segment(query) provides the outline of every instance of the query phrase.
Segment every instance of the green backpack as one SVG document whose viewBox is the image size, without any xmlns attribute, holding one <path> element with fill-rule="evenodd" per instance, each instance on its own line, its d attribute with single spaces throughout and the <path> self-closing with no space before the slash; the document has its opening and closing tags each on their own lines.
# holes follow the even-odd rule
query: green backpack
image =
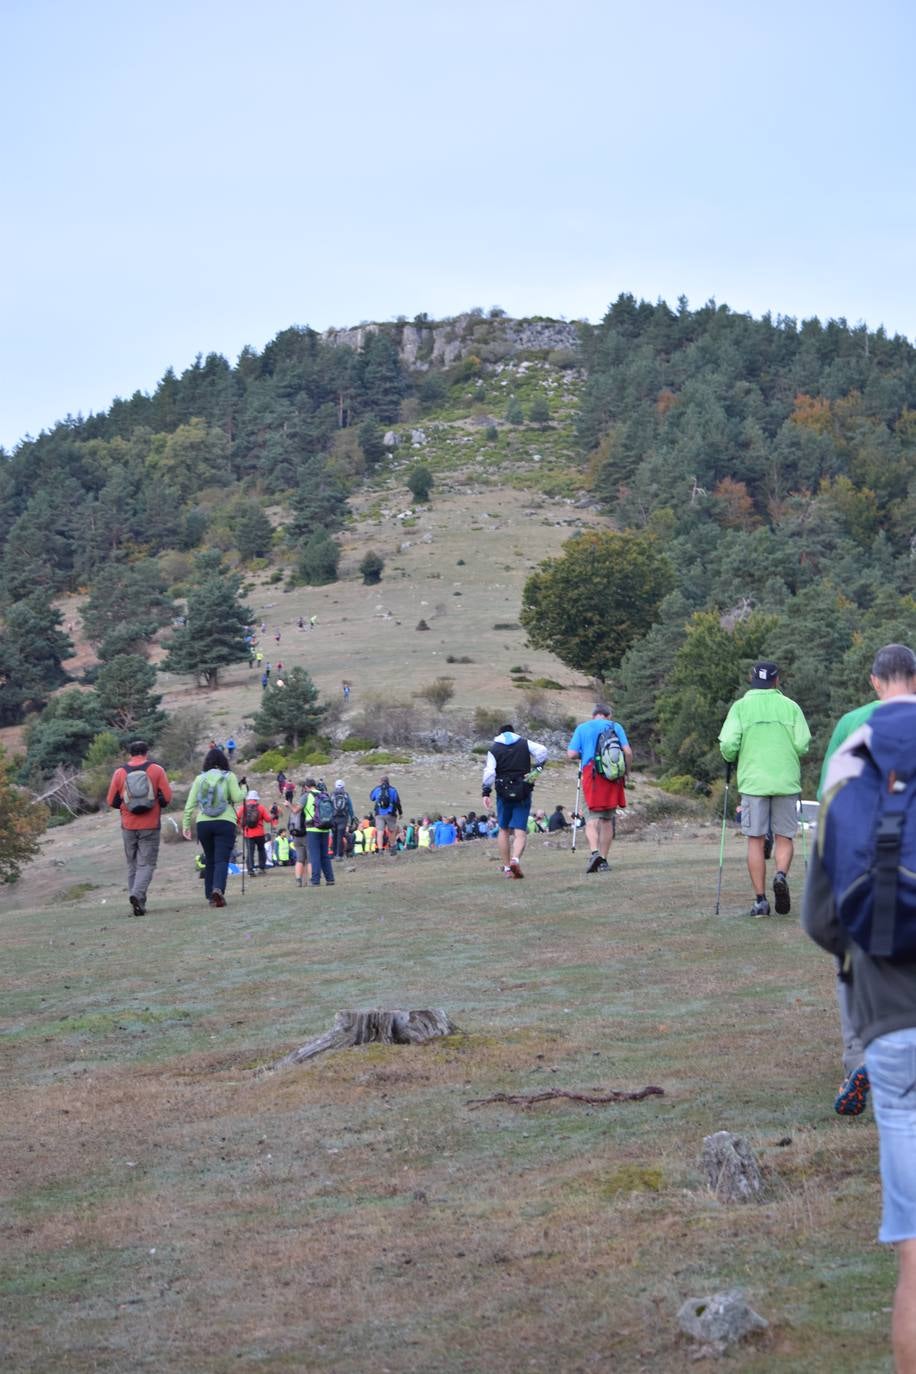
<svg viewBox="0 0 916 1374">
<path fill-rule="evenodd" d="M 218 818 L 223 815 L 229 805 L 228 786 L 228 773 L 222 771 L 217 774 L 211 772 L 200 775 L 201 779 L 197 799 L 198 808 L 204 817 L 211 818 Z"/>
</svg>

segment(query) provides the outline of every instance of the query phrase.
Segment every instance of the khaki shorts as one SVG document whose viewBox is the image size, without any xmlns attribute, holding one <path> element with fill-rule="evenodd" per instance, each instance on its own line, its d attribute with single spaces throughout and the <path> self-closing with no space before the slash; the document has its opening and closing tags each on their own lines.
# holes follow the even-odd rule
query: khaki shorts
<svg viewBox="0 0 916 1374">
<path fill-rule="evenodd" d="M 798 794 L 784 796 L 762 797 L 741 794 L 741 832 L 748 837 L 764 837 L 769 833 L 791 839 L 795 837 L 797 829 L 797 804 Z"/>
<path fill-rule="evenodd" d="M 616 817 L 616 808 L 608 809 L 594 809 L 590 807 L 586 807 L 589 818 L 613 822 Z"/>
</svg>

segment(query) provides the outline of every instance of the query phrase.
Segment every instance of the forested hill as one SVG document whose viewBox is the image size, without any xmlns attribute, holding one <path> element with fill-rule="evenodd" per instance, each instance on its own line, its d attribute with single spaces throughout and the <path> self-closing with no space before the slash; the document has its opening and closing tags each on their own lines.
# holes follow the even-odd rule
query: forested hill
<svg viewBox="0 0 916 1374">
<path fill-rule="evenodd" d="M 620 296 L 597 327 L 475 311 L 448 321 L 414 320 L 319 334 L 308 328 L 286 328 L 260 352 L 245 348 L 234 366 L 214 353 L 96 416 L 66 420 L 0 458 L 0 586 L 5 610 L 0 642 L 0 724 L 32 717 L 62 680 L 66 643 L 47 601 L 58 593 L 88 590 L 87 631 L 102 661 L 141 655 L 194 580 L 193 559 L 205 554 L 198 577 L 215 575 L 220 555 L 241 574 L 248 568 L 314 585 L 337 578 L 337 534 L 349 520 L 347 498 L 367 482 L 384 485 L 389 468 L 405 473 L 404 454 L 437 469 L 493 458 L 491 481 L 538 483 L 548 498 L 587 493 L 608 517 L 608 530 L 639 532 L 666 558 L 674 590 L 654 610 L 646 633 L 607 656 L 621 714 L 667 773 L 709 778 L 717 765 L 714 742 L 721 716 L 758 652 L 782 660 L 788 685 L 818 728 L 867 693 L 867 662 L 877 642 L 913 638 L 916 505 L 916 351 L 907 340 L 834 321 L 752 318 L 711 303 L 694 310 Z M 536 478 L 521 436 L 527 431 L 544 453 Z M 426 426 L 428 444 L 412 454 L 411 426 Z M 588 590 L 601 606 L 607 591 L 596 579 Z"/>
</svg>

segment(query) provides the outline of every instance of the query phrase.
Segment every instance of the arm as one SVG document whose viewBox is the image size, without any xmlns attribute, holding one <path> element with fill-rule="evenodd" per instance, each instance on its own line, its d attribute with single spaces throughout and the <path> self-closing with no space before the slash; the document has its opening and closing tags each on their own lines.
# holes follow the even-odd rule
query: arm
<svg viewBox="0 0 916 1374">
<path fill-rule="evenodd" d="M 799 707 L 797 711 L 793 727 L 793 741 L 798 757 L 804 757 L 808 752 L 811 741 L 811 732 L 803 713 Z"/>
<path fill-rule="evenodd" d="M 157 772 L 157 791 L 160 799 L 161 805 L 166 806 L 172 801 L 172 789 L 168 778 L 163 768 L 159 764 L 155 765 Z"/>
<path fill-rule="evenodd" d="M 736 710 L 737 702 L 730 709 L 723 724 L 719 737 L 720 751 L 726 762 L 734 762 L 737 758 L 740 751 L 742 736 L 742 727 Z"/>
<path fill-rule="evenodd" d="M 548 751 L 547 747 L 534 741 L 527 741 L 530 755 L 533 760 L 536 767 L 543 767 L 547 760 L 548 755 Z"/>
<path fill-rule="evenodd" d="M 198 775 L 193 782 L 184 807 L 182 823 L 182 827 L 186 836 L 189 836 L 190 828 L 194 817 L 199 789 L 200 775 Z"/>
<path fill-rule="evenodd" d="M 115 808 L 120 807 L 121 803 L 122 791 L 125 779 L 125 773 L 124 769 L 119 767 L 114 773 L 110 783 L 107 795 L 107 806 Z"/>
<path fill-rule="evenodd" d="M 245 793 L 234 773 L 230 772 L 227 778 L 227 792 L 230 802 L 238 805 L 244 803 L 245 797 Z"/>
<path fill-rule="evenodd" d="M 496 772 L 496 761 L 491 751 L 489 750 L 486 758 L 482 782 L 482 795 L 489 806 L 491 791 L 495 780 Z"/>
</svg>

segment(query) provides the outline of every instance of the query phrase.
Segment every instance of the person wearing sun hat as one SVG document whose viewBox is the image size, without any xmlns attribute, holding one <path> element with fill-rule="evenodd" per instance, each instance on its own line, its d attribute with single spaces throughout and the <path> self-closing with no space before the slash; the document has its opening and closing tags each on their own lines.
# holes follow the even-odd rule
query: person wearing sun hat
<svg viewBox="0 0 916 1374">
<path fill-rule="evenodd" d="M 266 871 L 266 828 L 270 826 L 271 819 L 270 814 L 261 803 L 258 790 L 250 789 L 237 812 L 238 823 L 242 828 L 245 844 L 247 870 L 250 876 L 255 876 L 255 853 L 258 858 L 258 871 L 263 875 Z"/>
<path fill-rule="evenodd" d="M 758 660 L 751 672 L 749 690 L 730 707 L 719 736 L 720 751 L 729 768 L 737 760 L 737 782 L 741 800 L 741 829 L 748 842 L 747 864 L 755 899 L 750 914 L 756 917 L 769 916 L 770 908 L 766 893 L 766 868 L 765 845 L 768 832 L 775 836 L 775 871 L 773 885 L 776 914 L 787 915 L 791 907 L 788 879 L 797 827 L 797 802 L 801 788 L 801 759 L 809 750 L 812 735 L 800 706 L 782 693 L 778 665 L 770 660 Z"/>
</svg>

